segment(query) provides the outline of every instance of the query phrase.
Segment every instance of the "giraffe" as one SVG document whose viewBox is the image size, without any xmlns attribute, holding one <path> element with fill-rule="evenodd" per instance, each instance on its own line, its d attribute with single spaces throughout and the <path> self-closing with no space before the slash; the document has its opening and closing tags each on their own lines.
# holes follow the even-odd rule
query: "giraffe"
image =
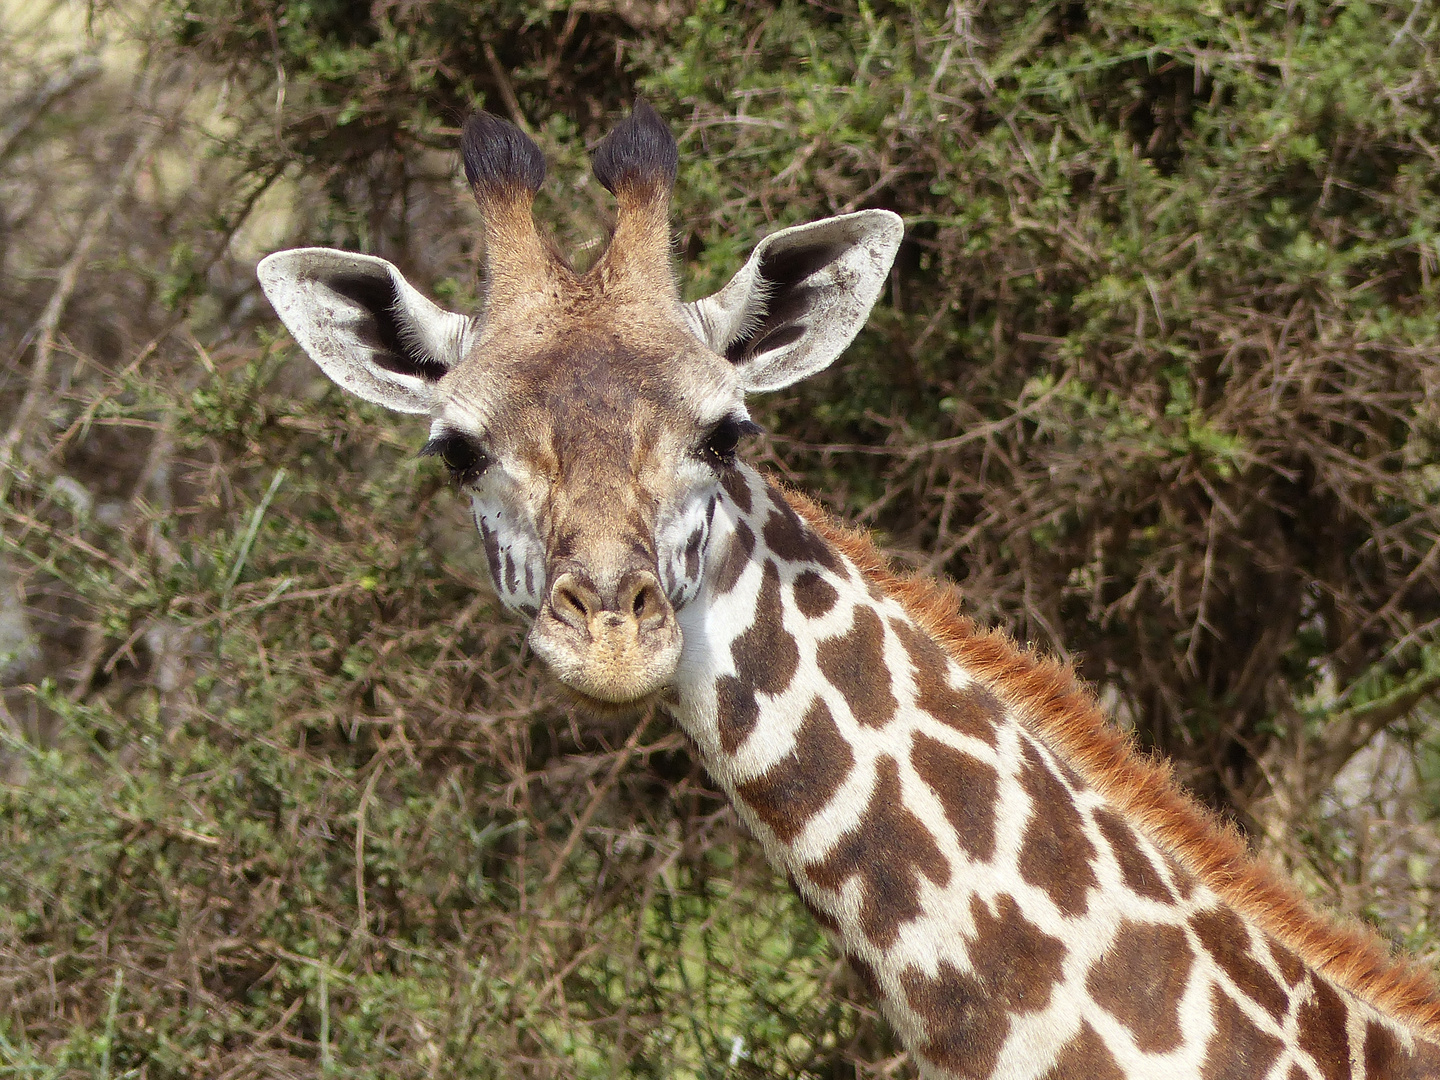
<svg viewBox="0 0 1440 1080">
<path fill-rule="evenodd" d="M 1001 1080 L 1395 1080 L 1440 1077 L 1440 995 L 1424 971 L 1391 960 L 1373 938 L 1320 917 L 1175 784 L 1165 767 L 1135 754 L 1072 673 L 961 617 L 953 587 L 896 575 L 871 543 L 738 459 L 739 440 L 754 430 L 745 395 L 783 388 L 830 365 L 856 335 L 882 288 L 904 231 L 896 214 L 868 209 L 769 234 L 723 290 L 683 304 L 671 264 L 668 214 L 679 150 L 664 122 L 641 100 L 595 149 L 592 171 L 617 202 L 615 233 L 599 260 L 579 274 L 535 227 L 531 204 L 546 172 L 540 149 L 512 124 L 479 112 L 462 127 L 461 156 L 486 231 L 484 314 L 472 318 L 436 308 L 383 259 L 314 247 L 278 252 L 260 262 L 258 277 L 284 324 L 330 378 L 360 398 L 430 419 L 425 453 L 439 456 L 469 501 L 498 599 L 527 621 L 529 643 L 579 705 L 594 712 L 634 712 L 653 702 L 668 711 L 777 868 L 858 972 L 926 1077 Z"/>
</svg>

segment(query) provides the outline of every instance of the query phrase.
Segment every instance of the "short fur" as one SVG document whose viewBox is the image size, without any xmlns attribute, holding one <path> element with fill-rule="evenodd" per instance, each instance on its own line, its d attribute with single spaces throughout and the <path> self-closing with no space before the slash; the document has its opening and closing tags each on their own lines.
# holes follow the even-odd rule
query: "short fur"
<svg viewBox="0 0 1440 1080">
<path fill-rule="evenodd" d="M 539 147 L 515 125 L 486 112 L 475 112 L 463 124 L 461 144 L 464 168 L 485 225 L 485 284 L 487 333 L 505 333 L 505 323 L 535 325 L 544 318 L 540 313 L 553 304 L 574 279 L 568 265 L 551 242 L 537 229 L 532 212 L 534 197 L 545 176 L 545 162 Z"/>
<path fill-rule="evenodd" d="M 486 226 L 487 290 L 484 324 L 435 309 L 381 259 L 315 249 L 271 255 L 258 271 L 285 322 L 333 379 L 368 400 L 432 418 L 439 439 L 466 438 L 491 464 L 468 486 L 492 581 L 506 606 L 531 618 L 530 645 L 571 691 L 603 704 L 658 696 L 680 668 L 676 614 L 706 587 L 699 556 L 721 505 L 705 455 L 718 422 L 744 418 L 743 392 L 779 389 L 828 366 L 859 329 L 885 282 L 904 229 L 898 216 L 876 209 L 782 230 L 764 239 L 734 281 L 713 296 L 682 307 L 670 265 L 668 198 L 674 175 L 673 142 L 643 101 L 596 152 L 595 175 L 617 195 L 615 238 L 600 261 L 580 279 L 545 247 L 530 212 L 544 164 L 534 144 L 501 120 L 481 116 L 466 124 L 466 164 Z M 977 680 L 1006 706 L 1006 736 L 1023 744 L 1027 761 L 1016 775 L 1032 807 L 1067 785 L 1038 766 L 1038 741 L 1050 745 L 1060 774 L 1073 767 L 1106 797 L 1125 827 L 1107 843 L 1122 875 L 1132 823 L 1229 905 L 1189 920 L 1194 933 L 1238 910 L 1331 979 L 1440 1044 L 1440 993 L 1421 970 L 1393 962 L 1372 936 L 1321 919 L 1175 784 L 1167 769 L 1140 756 L 1105 720 L 1074 673 L 962 618 L 955 588 L 894 575 L 869 540 L 835 525 L 804 496 L 789 495 L 793 508 Z M 757 693 L 778 694 L 800 670 L 799 646 L 785 627 L 778 562 L 835 564 L 831 552 L 766 497 L 765 522 L 739 520 L 714 580 L 733 588 L 762 537 L 768 553 L 753 608 L 717 612 L 720 619 L 748 621 L 728 649 L 737 673 L 704 686 L 692 714 L 718 749 L 716 774 L 777 838 L 838 785 L 836 740 L 819 717 L 801 723 L 816 754 L 785 792 L 786 765 L 756 775 L 723 775 L 760 713 Z M 921 906 L 919 874 L 935 885 L 950 878 L 950 863 L 912 813 L 900 813 L 899 744 L 873 759 L 874 787 L 862 810 L 874 822 L 821 852 L 790 850 L 794 869 L 829 898 L 855 873 L 864 873 L 857 909 L 831 904 L 830 917 L 859 915 L 849 942 L 874 960 Z M 1058 979 L 1058 958 L 1042 984 L 995 966 L 984 1023 L 965 1015 L 976 981 L 945 960 L 934 975 L 900 963 L 880 971 L 908 1044 L 957 1075 L 976 1071 L 951 1052 L 952 1036 L 988 1023 L 991 1036 L 1017 1000 Z M 858 726 L 885 723 L 899 706 L 884 653 L 887 630 L 861 599 L 848 634 L 814 641 L 814 668 Z M 1072 814 L 1036 814 L 1051 837 L 1022 845 L 1015 869 L 1029 883 L 1025 851 L 1050 844 L 1038 881 L 1060 913 L 1070 910 L 1070 876 L 1093 875 L 1093 846 Z M 909 757 L 961 848 L 983 850 L 994 838 L 954 823 L 955 766 L 915 730 Z M 796 612 L 829 607 L 820 574 L 788 584 Z M 1008 955 L 1017 962 L 1053 946 L 1008 917 L 999 921 L 1029 935 Z M 720 480 L 741 514 L 752 512 L 752 490 L 735 472 Z M 1217 1013 L 1216 1063 L 1227 1063 L 1238 1026 Z M 1119 977 L 1156 952 L 1131 933 Z M 928 677 L 943 690 L 945 665 L 926 641 Z M 914 665 L 915 718 L 926 712 L 920 665 Z M 473 470 L 462 446 L 449 459 L 460 480 Z M 1138 861 L 1164 894 L 1159 868 L 1136 850 Z M 890 625 L 906 650 L 913 631 L 898 618 Z M 429 382 L 428 354 L 448 372 Z M 1436 1051 L 1428 1042 L 1418 1066 L 1431 1069 Z M 1103 966 L 1095 1003 L 1108 1001 Z M 994 799 L 974 801 L 986 821 Z M 1313 992 L 1338 998 L 1328 980 Z M 1278 968 L 1294 959 L 1271 950 Z M 1239 1010 L 1227 995 L 1216 1008 Z"/>
<path fill-rule="evenodd" d="M 1397 963 L 1374 935 L 1360 928 L 1339 925 L 1313 911 L 1288 883 L 1251 855 L 1236 830 L 1221 823 L 1178 786 L 1166 764 L 1140 756 L 1128 740 L 1105 719 L 1094 698 L 1071 669 L 1020 647 L 1001 630 L 982 630 L 961 613 L 958 588 L 923 578 L 897 575 L 867 535 L 841 526 L 804 494 L 782 489 L 788 502 L 825 540 L 839 550 L 889 595 L 900 601 L 920 626 L 947 648 L 953 658 L 1024 714 L 1032 728 L 1115 804 L 1119 811 L 1176 854 L 1183 864 L 1236 908 L 1248 914 L 1324 974 L 1433 1039 L 1440 1038 L 1440 992 L 1431 975 L 1417 964 Z"/>
<path fill-rule="evenodd" d="M 618 213 L 614 234 L 608 248 L 586 277 L 593 279 L 612 302 L 646 304 L 660 298 L 678 302 L 678 290 L 670 259 L 669 201 L 678 170 L 678 147 L 666 124 L 643 99 L 637 99 L 632 111 L 601 141 L 591 160 L 596 179 L 617 197 Z"/>
</svg>

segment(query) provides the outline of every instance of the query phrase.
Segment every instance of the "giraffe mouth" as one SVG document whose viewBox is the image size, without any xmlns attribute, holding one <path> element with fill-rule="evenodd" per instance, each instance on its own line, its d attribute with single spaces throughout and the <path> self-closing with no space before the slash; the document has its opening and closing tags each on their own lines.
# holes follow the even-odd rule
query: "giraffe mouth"
<svg viewBox="0 0 1440 1080">
<path fill-rule="evenodd" d="M 628 640 L 613 640 L 621 635 L 603 637 L 586 649 L 575 649 L 576 642 L 565 640 L 572 635 L 557 633 L 543 621 L 543 613 L 530 634 L 531 645 L 555 677 L 579 703 L 589 705 L 600 711 L 641 707 L 669 686 L 677 669 L 682 644 L 679 629 L 672 624 L 668 635 L 645 635 L 652 640 L 643 641 L 638 634 Z"/>
<path fill-rule="evenodd" d="M 532 648 L 561 683 L 580 698 L 608 706 L 631 706 L 642 703 L 670 684 L 678 667 L 683 640 L 674 612 L 653 574 L 645 571 L 626 575 L 613 597 L 600 594 L 583 572 L 567 572 L 558 578 L 531 629 L 529 638 Z"/>
</svg>

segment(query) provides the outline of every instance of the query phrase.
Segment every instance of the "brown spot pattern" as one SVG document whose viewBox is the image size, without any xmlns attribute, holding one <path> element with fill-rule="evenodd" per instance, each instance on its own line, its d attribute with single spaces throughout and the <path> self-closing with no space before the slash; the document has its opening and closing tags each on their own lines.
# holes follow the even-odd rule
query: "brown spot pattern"
<svg viewBox="0 0 1440 1080">
<path fill-rule="evenodd" d="M 1283 1048 L 1281 1041 L 1260 1030 L 1225 993 L 1216 992 L 1212 1007 L 1215 1029 L 1210 1039 L 1201 1075 L 1203 1080 L 1252 1080 L 1266 1075 Z"/>
<path fill-rule="evenodd" d="M 838 591 L 815 571 L 807 569 L 798 574 L 791 585 L 796 605 L 802 615 L 810 619 L 819 618 L 832 609 L 838 598 Z"/>
<path fill-rule="evenodd" d="M 986 862 L 993 856 L 995 844 L 995 807 L 998 789 L 998 774 L 993 767 L 940 741 L 917 732 L 912 743 L 911 762 L 919 778 L 927 784 L 940 802 L 960 847 L 973 859 Z"/>
<path fill-rule="evenodd" d="M 883 754 L 876 762 L 876 781 L 865 811 L 856 827 L 843 835 L 823 859 L 806 867 L 807 876 L 822 888 L 838 891 L 849 878 L 857 876 L 861 879 L 862 905 L 860 919 L 862 931 L 881 949 L 890 947 L 898 936 L 900 926 L 921 914 L 919 878 L 922 874 L 937 886 L 945 886 L 951 877 L 949 864 L 920 820 L 904 805 L 897 761 Z"/>
<path fill-rule="evenodd" d="M 1217 907 L 1193 916 L 1190 922 L 1205 949 L 1234 982 L 1239 991 L 1260 1005 L 1277 1019 L 1284 1015 L 1289 1006 L 1289 995 L 1252 953 L 1249 935 L 1243 921 L 1229 908 Z"/>
<path fill-rule="evenodd" d="M 813 563 L 835 570 L 839 560 L 822 539 L 802 521 L 780 495 L 772 490 L 771 497 L 773 508 L 762 530 L 762 535 L 769 550 L 778 558 L 792 562 Z"/>
<path fill-rule="evenodd" d="M 1186 869 L 1170 853 L 1164 853 L 1164 860 L 1173 885 L 1182 900 L 1189 900 L 1193 893 L 1197 880 L 1193 874 Z"/>
<path fill-rule="evenodd" d="M 1086 791 L 1089 786 L 1072 765 L 1056 753 L 1053 757 L 1053 764 L 1067 784 L 1076 792 Z"/>
<path fill-rule="evenodd" d="M 1309 999 L 1301 1003 L 1297 1012 L 1298 1041 L 1300 1048 L 1312 1058 L 1325 1080 L 1347 1080 L 1351 1076 L 1349 1043 L 1346 1030 L 1347 1010 L 1343 1000 L 1331 985 L 1317 976 L 1312 976 L 1311 983 L 1313 991 Z"/>
<path fill-rule="evenodd" d="M 1056 1062 L 1041 1080 L 1125 1080 L 1124 1073 L 1099 1035 L 1087 1022 L 1083 1022 L 1079 1033 L 1062 1048 Z"/>
<path fill-rule="evenodd" d="M 1369 1080 L 1388 1079 L 1401 1076 L 1399 1069 L 1407 1063 L 1410 1055 L 1406 1054 L 1394 1033 L 1381 1023 L 1372 1020 L 1367 1024 L 1363 1046 L 1364 1076 Z"/>
<path fill-rule="evenodd" d="M 1107 808 L 1099 808 L 1094 813 L 1095 821 L 1116 859 L 1125 885 L 1138 896 L 1173 904 L 1174 898 L 1155 865 L 1142 849 L 1135 831 L 1117 814 Z"/>
<path fill-rule="evenodd" d="M 773 561 L 767 560 L 764 568 L 761 589 L 757 601 L 754 619 L 748 629 L 731 643 L 731 653 L 740 678 L 754 690 L 774 694 L 782 692 L 790 683 L 799 665 L 799 650 L 791 634 L 784 629 L 778 570 Z"/>
<path fill-rule="evenodd" d="M 1309 1080 L 1308 1075 L 1298 1064 L 1292 1064 L 1288 1070 L 1286 1080 Z"/>
<path fill-rule="evenodd" d="M 699 567 L 700 549 L 704 536 L 702 527 L 697 527 L 688 538 L 684 551 L 685 565 L 685 571 L 687 579 L 693 581 L 698 577 Z"/>
<path fill-rule="evenodd" d="M 889 624 L 910 656 L 916 688 L 916 705 L 939 721 L 962 733 L 980 739 L 993 747 L 996 743 L 995 727 L 1003 718 L 1003 708 L 993 694 L 973 682 L 960 691 L 950 686 L 948 676 L 949 657 L 941 647 L 911 624 L 899 619 L 892 619 Z"/>
<path fill-rule="evenodd" d="M 851 771 L 854 761 L 852 750 L 841 734 L 823 700 L 816 698 L 796 733 L 793 750 L 758 777 L 737 786 L 737 794 L 776 835 L 782 843 L 789 843 L 799 834 L 809 820 L 829 802 Z"/>
<path fill-rule="evenodd" d="M 733 589 L 746 568 L 749 564 L 755 548 L 755 540 L 754 533 L 745 522 L 739 521 L 727 544 L 725 553 L 719 562 L 714 574 L 713 587 L 715 595 L 725 595 Z"/>
<path fill-rule="evenodd" d="M 1306 968 L 1302 960 L 1291 950 L 1272 937 L 1267 936 L 1265 940 L 1270 952 L 1287 984 L 1293 988 L 1304 976 Z"/>
<path fill-rule="evenodd" d="M 1187 987 L 1195 956 L 1183 929 L 1169 925 L 1124 920 L 1109 950 L 1087 975 L 1086 986 L 1093 1000 L 1133 1032 L 1139 1050 L 1149 1053 L 1166 1053 L 1181 1044 L 1183 1036 L 1179 1020 L 1179 1005 Z"/>
<path fill-rule="evenodd" d="M 488 567 L 497 592 L 504 593 L 504 588 L 502 577 L 503 573 L 497 536 L 488 526 L 484 520 L 477 515 L 476 520 L 482 537 L 482 541 L 486 554 Z"/>
<path fill-rule="evenodd" d="M 901 982 L 911 1007 L 926 1025 L 925 1056 L 939 1066 L 966 1077 L 986 1077 L 992 1070 L 1010 1027 L 1010 1014 L 1043 1010 L 1049 1003 L 1052 988 L 1061 978 L 1065 946 L 1027 920 L 1012 896 L 997 896 L 995 914 L 978 896 L 971 899 L 971 912 L 977 931 L 968 944 L 969 973 L 942 959 L 933 978 L 912 967 L 901 974 Z"/>
<path fill-rule="evenodd" d="M 879 617 L 870 608 L 856 607 L 851 627 L 846 634 L 826 639 L 817 648 L 816 659 L 821 672 L 841 692 L 858 723 L 875 728 L 884 727 L 894 716 L 898 703 L 893 693 L 891 674 L 883 659 L 884 629 Z"/>
<path fill-rule="evenodd" d="M 1440 1044 L 1421 1038 L 1415 1038 L 1414 1054 L 1409 1064 L 1409 1069 L 1406 1075 L 1409 1080 L 1431 1080 L 1440 1075 Z"/>
<path fill-rule="evenodd" d="M 1031 815 L 1027 824 L 1019 859 L 1019 867 L 1023 880 L 1044 890 L 1063 913 L 1073 917 L 1087 911 L 1087 892 L 1099 882 L 1091 863 L 1097 852 L 1084 832 L 1082 820 L 1068 789 L 1046 766 L 1033 744 L 1025 741 L 1019 780 L 1030 799 Z"/>
<path fill-rule="evenodd" d="M 740 679 L 727 675 L 719 678 L 716 683 L 717 703 L 717 724 L 722 746 L 725 752 L 733 754 L 749 735 L 758 720 L 759 706 L 754 694 Z"/>
<path fill-rule="evenodd" d="M 721 485 L 742 513 L 749 513 L 752 507 L 752 499 L 750 489 L 744 476 L 737 469 L 725 469 L 721 477 Z"/>
</svg>

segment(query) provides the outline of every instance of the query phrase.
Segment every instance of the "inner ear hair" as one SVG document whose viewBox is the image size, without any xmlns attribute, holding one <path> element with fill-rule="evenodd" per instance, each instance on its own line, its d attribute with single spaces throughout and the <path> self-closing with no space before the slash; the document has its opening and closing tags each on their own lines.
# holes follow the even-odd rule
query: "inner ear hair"
<svg viewBox="0 0 1440 1080">
<path fill-rule="evenodd" d="M 730 362 L 739 363 L 764 348 L 779 348 L 801 337 L 806 330 L 801 318 L 811 307 L 818 289 L 805 287 L 801 283 L 843 256 L 848 249 L 847 245 L 835 243 L 817 243 L 783 248 L 766 252 L 760 260 L 757 276 L 743 320 L 726 346 L 724 354 Z"/>
<path fill-rule="evenodd" d="M 418 330 L 407 318 L 397 284 L 389 275 L 340 273 L 329 277 L 324 282 L 332 291 L 353 301 L 372 315 L 372 319 L 355 329 L 356 337 L 372 350 L 374 362 L 386 370 L 436 381 L 446 373 L 448 367 L 425 348 Z"/>
<path fill-rule="evenodd" d="M 736 363 L 743 359 L 749 346 L 762 336 L 762 330 L 770 313 L 770 303 L 778 287 L 776 283 L 766 278 L 757 276 L 747 300 L 743 314 L 733 327 L 731 336 L 724 346 L 723 353 L 727 360 Z"/>
</svg>

